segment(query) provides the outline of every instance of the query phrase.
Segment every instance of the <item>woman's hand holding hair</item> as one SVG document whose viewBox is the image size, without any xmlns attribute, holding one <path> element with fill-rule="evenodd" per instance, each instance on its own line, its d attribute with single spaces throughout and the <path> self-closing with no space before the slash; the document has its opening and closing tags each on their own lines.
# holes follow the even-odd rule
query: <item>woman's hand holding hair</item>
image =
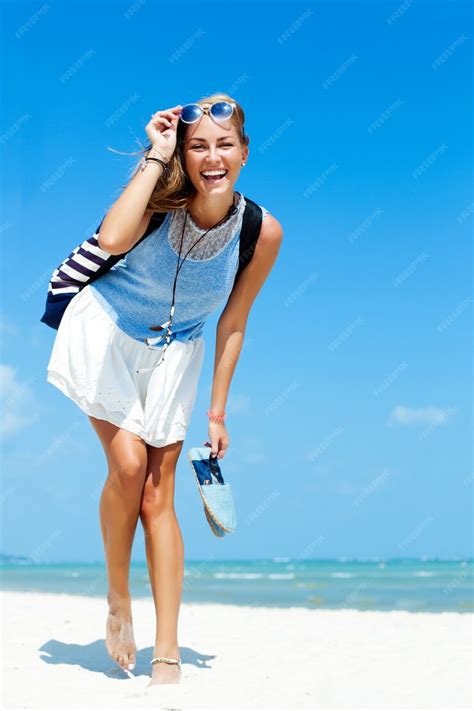
<svg viewBox="0 0 474 711">
<path fill-rule="evenodd" d="M 169 161 L 174 153 L 176 147 L 177 133 L 177 126 L 182 107 L 180 104 L 172 108 L 154 113 L 145 128 L 145 130 L 153 148 L 159 153 L 164 160 Z"/>
</svg>

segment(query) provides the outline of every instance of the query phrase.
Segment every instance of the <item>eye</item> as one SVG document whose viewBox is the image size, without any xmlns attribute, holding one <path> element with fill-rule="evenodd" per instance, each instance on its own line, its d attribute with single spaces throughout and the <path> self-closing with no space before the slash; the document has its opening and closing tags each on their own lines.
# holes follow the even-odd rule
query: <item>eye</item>
<svg viewBox="0 0 474 711">
<path fill-rule="evenodd" d="M 203 144 L 196 144 L 192 146 L 193 150 L 195 148 L 200 148 L 204 147 Z M 220 145 L 223 146 L 231 146 L 232 148 L 233 144 L 231 143 L 224 143 Z"/>
</svg>

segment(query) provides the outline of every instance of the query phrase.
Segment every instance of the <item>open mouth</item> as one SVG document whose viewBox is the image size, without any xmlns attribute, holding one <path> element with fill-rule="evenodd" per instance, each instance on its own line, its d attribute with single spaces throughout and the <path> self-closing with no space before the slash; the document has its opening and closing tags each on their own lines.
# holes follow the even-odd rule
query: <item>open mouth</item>
<svg viewBox="0 0 474 711">
<path fill-rule="evenodd" d="M 223 180 L 227 174 L 227 170 L 218 170 L 214 171 L 205 171 L 200 173 L 204 180 L 210 182 L 215 183 L 219 182 Z"/>
</svg>

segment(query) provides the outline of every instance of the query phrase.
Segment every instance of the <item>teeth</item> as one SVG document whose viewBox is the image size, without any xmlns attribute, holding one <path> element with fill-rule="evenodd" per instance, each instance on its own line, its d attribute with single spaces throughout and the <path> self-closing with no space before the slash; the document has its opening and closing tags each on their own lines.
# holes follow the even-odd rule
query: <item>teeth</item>
<svg viewBox="0 0 474 711">
<path fill-rule="evenodd" d="M 216 175 L 224 175 L 228 172 L 226 171 L 221 171 L 217 170 L 215 171 L 203 171 L 202 174 L 205 175 L 211 175 L 209 176 Z"/>
</svg>

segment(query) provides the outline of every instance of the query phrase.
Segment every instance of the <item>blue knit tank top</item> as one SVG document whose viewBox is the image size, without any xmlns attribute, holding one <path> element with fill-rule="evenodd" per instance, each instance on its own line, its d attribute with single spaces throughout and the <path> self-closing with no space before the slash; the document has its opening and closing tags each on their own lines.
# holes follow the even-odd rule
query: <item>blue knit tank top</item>
<svg viewBox="0 0 474 711">
<path fill-rule="evenodd" d="M 155 338 L 162 332 L 149 329 L 168 320 L 172 298 L 173 284 L 177 268 L 180 242 L 185 213 L 185 208 L 167 213 L 161 225 L 108 271 L 89 286 L 93 295 L 120 329 L 133 338 L 144 343 L 147 337 Z M 245 202 L 244 196 L 238 192 L 238 211 L 218 227 L 211 230 L 189 253 L 179 271 L 176 288 L 171 340 L 190 341 L 200 337 L 207 318 L 230 296 L 239 262 L 239 241 Z M 180 263 L 190 247 L 206 230 L 197 226 L 188 213 Z M 263 207 L 264 216 L 269 212 Z"/>
</svg>

